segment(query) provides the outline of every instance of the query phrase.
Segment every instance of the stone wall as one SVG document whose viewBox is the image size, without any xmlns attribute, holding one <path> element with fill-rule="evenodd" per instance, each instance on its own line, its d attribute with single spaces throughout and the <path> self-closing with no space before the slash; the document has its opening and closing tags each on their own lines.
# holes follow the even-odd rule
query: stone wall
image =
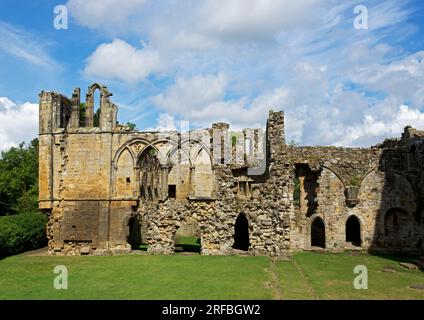
<svg viewBox="0 0 424 320">
<path fill-rule="evenodd" d="M 270 111 L 266 130 L 250 128 L 233 132 L 227 123 L 215 123 L 211 128 L 182 132 L 137 132 L 117 123 L 117 107 L 110 100 L 111 95 L 106 87 L 94 83 L 87 91 L 85 116 L 80 115 L 80 88 L 75 90 L 71 99 L 53 92 L 41 92 L 40 97 L 40 182 L 39 207 L 51 214 L 48 225 L 49 253 L 65 255 L 83 254 L 126 253 L 132 249 L 130 230 L 137 229 L 151 254 L 172 254 L 175 249 L 175 238 L 177 234 L 191 233 L 200 237 L 202 255 L 236 254 L 244 250 L 253 255 L 283 255 L 294 250 L 309 250 L 321 245 L 322 250 L 337 251 L 346 249 L 367 250 L 395 253 L 423 253 L 424 216 L 423 211 L 423 198 L 424 133 L 408 126 L 399 140 L 387 140 L 380 145 L 370 148 L 301 147 L 285 145 L 284 113 Z M 100 90 L 101 101 L 98 125 L 94 120 L 94 92 Z M 248 234 L 247 247 L 235 245 L 241 233 Z"/>
</svg>

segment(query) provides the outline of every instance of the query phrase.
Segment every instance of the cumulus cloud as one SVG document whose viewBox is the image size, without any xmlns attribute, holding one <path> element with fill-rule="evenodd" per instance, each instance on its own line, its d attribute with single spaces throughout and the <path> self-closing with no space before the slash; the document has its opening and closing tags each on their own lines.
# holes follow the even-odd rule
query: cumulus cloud
<svg viewBox="0 0 424 320">
<path fill-rule="evenodd" d="M 366 115 L 361 123 L 349 126 L 346 129 L 346 133 L 342 139 L 334 143 L 337 145 L 355 145 L 372 144 L 378 141 L 382 141 L 388 137 L 400 137 L 400 135 L 403 131 L 405 127 L 412 124 L 416 127 L 423 129 L 424 127 L 424 113 L 419 110 L 411 108 L 405 105 L 401 105 L 397 110 L 388 117 L 377 117 L 370 115 Z"/>
<path fill-rule="evenodd" d="M 212 122 L 225 121 L 230 123 L 235 128 L 239 128 L 245 126 L 263 126 L 265 122 L 270 107 L 279 108 L 286 106 L 291 99 L 289 91 L 282 87 L 276 89 L 252 99 L 248 99 L 244 97 L 239 99 L 225 99 L 228 90 L 229 80 L 224 74 L 195 76 L 191 78 L 178 78 L 175 83 L 166 89 L 164 93 L 158 95 L 151 98 L 154 104 L 161 109 L 169 113 L 178 114 L 180 118 L 191 122 L 195 125 L 201 126 L 205 125 L 209 126 Z"/>
<path fill-rule="evenodd" d="M 10 110 L 14 105 L 15 107 L 15 103 L 6 97 L 0 97 L 0 112 L 4 112 Z"/>
<path fill-rule="evenodd" d="M 174 112 L 184 115 L 188 115 L 194 111 L 199 110 L 216 101 L 224 98 L 226 88 L 228 81 L 225 75 L 221 74 L 219 75 L 198 75 L 191 78 L 186 78 L 180 77 L 176 79 L 175 84 L 166 89 L 164 93 L 158 95 L 152 98 L 154 103 L 169 112 Z"/>
<path fill-rule="evenodd" d="M 84 71 L 85 75 L 91 78 L 99 78 L 105 80 L 118 80 L 129 83 L 136 83 L 145 80 L 150 74 L 161 70 L 161 60 L 158 52 L 152 49 L 147 46 L 143 48 L 137 48 L 120 39 L 116 39 L 109 43 L 101 44 L 88 58 Z"/>
<path fill-rule="evenodd" d="M 415 106 L 424 107 L 424 51 L 420 51 L 402 59 L 397 60 L 386 65 L 378 64 L 369 64 L 363 67 L 355 68 L 352 73 L 352 80 L 373 90 L 400 97 L 406 101 L 411 101 Z"/>
<path fill-rule="evenodd" d="M 16 146 L 22 142 L 27 142 L 37 137 L 38 133 L 38 104 L 28 103 L 28 102 L 20 105 L 16 104 L 6 97 L 0 97 L 0 152 L 14 146 Z"/>
<path fill-rule="evenodd" d="M 422 108 L 424 103 L 416 92 L 423 92 L 422 53 L 417 53 L 388 64 L 375 64 L 370 74 L 368 68 L 356 69 L 357 77 L 372 84 L 377 83 L 384 88 L 387 84 L 396 83 L 399 76 L 398 71 L 408 70 L 408 79 L 401 78 L 410 85 L 402 86 L 397 90 L 389 88 L 385 91 L 386 97 L 382 99 L 361 89 L 354 90 L 340 83 L 334 86 L 329 85 L 329 77 L 326 65 L 316 65 L 306 62 L 298 63 L 292 67 L 296 76 L 289 82 L 252 98 L 244 96 L 231 99 L 227 97 L 231 87 L 231 80 L 224 74 L 195 76 L 188 78 L 179 78 L 161 94 L 152 97 L 153 103 L 162 110 L 179 116 L 199 126 L 209 126 L 212 122 L 223 121 L 229 122 L 234 128 L 264 126 L 269 109 L 285 111 L 287 140 L 294 140 L 303 144 L 320 145 L 368 146 L 377 143 L 387 137 L 399 137 L 406 125 L 424 129 Z M 405 105 L 408 98 L 411 105 Z M 384 81 L 378 79 L 384 75 Z"/>
<path fill-rule="evenodd" d="M 303 144 L 339 144 L 358 146 L 374 144 L 385 135 L 399 136 L 405 125 L 421 126 L 420 114 L 424 105 L 423 52 L 407 55 L 399 43 L 415 29 L 407 21 L 413 11 L 407 2 L 390 2 L 368 1 L 369 29 L 357 31 L 353 28 L 354 8 L 360 2 L 356 0 L 340 1 L 306 0 L 293 1 L 283 0 L 258 0 L 194 1 L 189 0 L 178 2 L 139 2 L 127 10 L 117 11 L 117 17 L 131 36 L 136 35 L 149 43 L 139 48 L 117 39 L 99 46 L 86 61 L 85 73 L 88 77 L 122 81 L 126 83 L 140 83 L 151 75 L 162 74 L 167 81 L 154 83 L 150 96 L 143 91 L 141 104 L 154 107 L 159 110 L 158 127 L 172 128 L 176 118 L 188 120 L 197 126 L 209 126 L 212 122 L 225 121 L 236 127 L 264 126 L 269 109 L 284 110 L 286 115 L 286 137 Z M 102 7 L 94 13 L 86 12 L 83 25 L 101 30 L 102 26 L 98 15 L 108 16 L 114 9 L 110 1 L 97 3 Z M 142 22 L 136 24 L 140 29 L 136 32 L 131 21 L 136 18 Z M 105 31 L 110 33 L 110 28 L 104 27 Z"/>
</svg>

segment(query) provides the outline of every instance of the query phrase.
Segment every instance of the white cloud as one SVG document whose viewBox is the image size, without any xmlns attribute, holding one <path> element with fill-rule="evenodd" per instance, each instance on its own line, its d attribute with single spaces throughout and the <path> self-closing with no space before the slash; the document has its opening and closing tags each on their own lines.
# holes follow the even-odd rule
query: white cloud
<svg viewBox="0 0 424 320">
<path fill-rule="evenodd" d="M 139 14 L 140 10 L 144 7 L 146 0 L 128 0 L 124 1 L 118 0 L 104 0 L 100 1 L 94 0 L 69 0 L 66 5 L 70 13 L 76 21 L 78 23 L 83 26 L 96 29 L 108 29 L 106 30 L 111 31 L 122 28 L 125 29 L 129 22 L 128 20 L 135 15 Z"/>
<path fill-rule="evenodd" d="M 109 43 L 101 44 L 88 58 L 84 71 L 85 75 L 91 78 L 99 78 L 103 80 L 118 80 L 129 83 L 136 83 L 145 80 L 151 73 L 160 71 L 162 67 L 160 58 L 158 52 L 146 46 L 140 49 L 132 46 L 123 40 L 116 39 Z"/>
<path fill-rule="evenodd" d="M 188 120 L 199 126 L 210 126 L 211 122 L 224 121 L 237 128 L 264 126 L 269 109 L 284 110 L 286 115 L 286 133 L 288 141 L 292 139 L 304 144 L 319 145 L 367 146 L 377 143 L 387 137 L 399 137 L 407 124 L 424 130 L 423 114 L 420 109 L 424 107 L 422 99 L 418 99 L 423 91 L 422 53 L 417 53 L 387 65 L 374 63 L 365 66 L 372 69 L 354 67 L 358 77 L 367 81 L 371 84 L 377 83 L 384 87 L 392 83 L 398 83 L 399 87 L 387 89 L 385 98 L 380 98 L 363 92 L 345 87 L 342 82 L 330 87 L 328 65 L 315 65 L 308 62 L 301 62 L 293 66 L 294 76 L 291 81 L 272 90 L 266 91 L 254 98 L 244 96 L 237 98 L 228 98 L 231 88 L 232 80 L 223 74 L 196 76 L 189 78 L 179 78 L 161 94 L 152 98 L 153 103 L 159 108 Z M 408 78 L 401 78 L 408 83 L 404 86 L 397 82 L 398 70 L 407 71 Z M 411 104 L 408 108 L 404 105 L 409 97 Z"/>
<path fill-rule="evenodd" d="M 38 104 L 28 103 L 29 102 L 19 105 L 15 104 L 9 99 L 4 97 L 0 97 L 0 152 L 13 146 L 17 146 L 22 142 L 28 142 L 38 136 L 38 112 L 39 108 Z"/>
<path fill-rule="evenodd" d="M 352 70 L 352 79 L 358 83 L 365 86 L 371 90 L 380 91 L 390 95 L 394 95 L 400 97 L 406 101 L 410 101 L 416 107 L 424 107 L 424 50 L 419 52 L 385 65 L 379 64 L 367 65 Z"/>
<path fill-rule="evenodd" d="M 15 103 L 6 97 L 0 97 L 0 112 L 2 112 L 10 110 L 11 107 L 15 106 Z"/>
<path fill-rule="evenodd" d="M 421 126 L 419 114 L 424 106 L 423 52 L 407 56 L 399 43 L 415 29 L 407 22 L 411 12 L 406 2 L 381 2 L 374 0 L 367 1 L 370 29 L 358 31 L 353 28 L 354 8 L 361 1 L 311 0 L 290 1 L 286 0 L 257 0 L 187 1 L 140 3 L 131 10 L 116 13 L 128 35 L 145 39 L 149 44 L 143 48 L 136 48 L 121 40 L 100 45 L 88 59 L 85 69 L 86 76 L 113 79 L 128 83 L 140 83 L 152 74 L 165 75 L 173 84 L 163 88 L 161 83 L 154 83 L 153 97 L 143 99 L 143 105 L 156 106 L 163 114 L 158 117 L 159 127 L 172 127 L 173 117 L 189 120 L 197 126 L 209 126 L 212 122 L 225 121 L 236 127 L 264 126 L 269 107 L 286 113 L 286 136 L 303 144 L 344 144 L 354 146 L 374 144 L 385 134 L 392 136 L 402 133 L 405 114 L 398 110 L 400 105 L 408 105 L 409 125 Z M 98 29 L 102 28 L 98 14 L 108 16 L 115 9 L 106 1 L 101 10 L 87 14 L 85 25 Z M 104 25 L 103 30 L 110 34 L 110 28 Z M 141 21 L 133 25 L 136 18 Z"/>
<path fill-rule="evenodd" d="M 46 68 L 59 68 L 60 64 L 55 61 L 47 52 L 45 48 L 47 44 L 42 40 L 37 38 L 36 36 L 25 31 L 14 27 L 6 23 L 0 21 L 0 50 L 6 53 L 32 64 Z"/>
<path fill-rule="evenodd" d="M 234 99 L 225 99 L 229 83 L 228 78 L 222 74 L 214 75 L 195 76 L 190 78 L 178 78 L 175 83 L 166 89 L 164 93 L 151 98 L 154 104 L 161 109 L 174 114 L 178 114 L 180 118 L 191 122 L 197 126 L 209 126 L 214 122 L 225 121 L 230 123 L 233 128 L 240 128 L 246 126 L 253 126 L 260 127 L 264 126 L 269 109 L 273 108 L 278 109 L 285 106 L 289 107 L 289 103 L 292 99 L 289 91 L 282 87 L 262 95 L 252 100 L 246 98 Z"/>
<path fill-rule="evenodd" d="M 290 30 L 307 25 L 311 25 L 312 21 L 316 22 L 315 17 L 316 11 L 320 5 L 325 4 L 320 0 L 299 0 L 295 1 L 287 0 L 227 0 L 223 1 L 207 0 L 202 3 L 197 12 L 198 14 L 195 20 L 204 32 L 226 39 L 232 40 L 263 41 L 272 40 L 277 34 L 283 30 Z"/>
<path fill-rule="evenodd" d="M 175 118 L 171 115 L 166 113 L 161 113 L 159 116 L 158 121 L 157 119 L 158 123 L 156 130 L 161 131 L 173 131 L 177 130 L 175 122 Z"/>
<path fill-rule="evenodd" d="M 424 113 L 419 110 L 411 108 L 405 105 L 401 105 L 394 114 L 393 112 L 389 117 L 377 117 L 370 115 L 366 115 L 362 123 L 346 127 L 346 135 L 340 140 L 335 143 L 337 145 L 355 145 L 359 142 L 362 144 L 372 144 L 378 141 L 382 141 L 386 138 L 391 137 L 400 137 L 401 134 L 406 126 L 411 125 L 423 129 L 424 127 Z"/>
<path fill-rule="evenodd" d="M 175 84 L 166 89 L 164 93 L 158 95 L 152 98 L 154 103 L 167 111 L 181 114 L 185 116 L 202 109 L 214 102 L 223 99 L 224 97 L 228 80 L 225 75 L 222 74 L 218 75 L 203 75 L 205 76 L 198 75 L 188 79 L 180 77 L 176 79 Z"/>
</svg>

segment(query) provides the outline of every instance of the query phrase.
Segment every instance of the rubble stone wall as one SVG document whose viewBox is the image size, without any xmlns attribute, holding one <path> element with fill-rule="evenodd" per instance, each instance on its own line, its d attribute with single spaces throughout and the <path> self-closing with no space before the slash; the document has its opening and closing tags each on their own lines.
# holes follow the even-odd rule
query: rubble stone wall
<svg viewBox="0 0 424 320">
<path fill-rule="evenodd" d="M 249 128 L 241 131 L 232 131 L 227 123 L 215 123 L 211 128 L 180 132 L 138 132 L 117 123 L 117 106 L 110 101 L 111 93 L 103 86 L 95 84 L 88 88 L 84 115 L 81 107 L 80 88 L 75 90 L 71 99 L 57 93 L 43 91 L 40 95 L 39 208 L 49 213 L 48 232 L 50 254 L 64 255 L 126 253 L 133 249 L 131 241 L 134 221 L 149 254 L 174 254 L 176 234 L 190 234 L 200 237 L 201 253 L 207 255 L 236 254 L 241 251 L 234 245 L 239 232 L 248 232 L 247 253 L 255 255 L 283 255 L 295 250 L 309 250 L 321 245 L 321 250 L 338 251 L 348 249 L 377 251 L 387 253 L 423 253 L 424 237 L 423 191 L 424 181 L 424 132 L 408 127 L 400 139 L 386 140 L 380 145 L 369 148 L 311 147 L 290 146 L 285 143 L 284 113 L 270 111 L 265 130 Z M 93 95 L 96 90 L 100 91 L 100 114 L 95 114 Z M 242 217 L 247 219 L 246 230 L 240 230 L 237 222 Z"/>
</svg>

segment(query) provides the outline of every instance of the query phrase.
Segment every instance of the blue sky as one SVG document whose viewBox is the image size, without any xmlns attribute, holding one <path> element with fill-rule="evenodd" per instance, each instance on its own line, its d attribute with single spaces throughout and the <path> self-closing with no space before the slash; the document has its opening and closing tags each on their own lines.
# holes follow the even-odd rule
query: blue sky
<svg viewBox="0 0 424 320">
<path fill-rule="evenodd" d="M 424 3 L 420 1 L 374 1 L 290 0 L 134 0 L 120 1 L 116 0 L 22 1 L 2 0 L 0 6 L 0 151 L 37 135 L 37 111 L 38 93 L 42 90 L 58 91 L 70 96 L 75 87 L 81 87 L 83 95 L 92 82 L 104 83 L 114 95 L 112 99 L 119 107 L 119 122 L 135 121 L 139 129 L 178 129 L 181 120 L 189 121 L 191 127 L 210 126 L 211 122 L 226 121 L 234 128 L 264 126 L 269 108 L 286 111 L 286 139 L 309 145 L 371 146 L 387 137 L 399 137 L 407 124 L 424 130 Z M 58 30 L 53 27 L 55 5 L 65 5 L 68 10 L 68 30 Z M 368 14 L 368 29 L 354 29 L 354 7 L 364 4 Z"/>
</svg>

